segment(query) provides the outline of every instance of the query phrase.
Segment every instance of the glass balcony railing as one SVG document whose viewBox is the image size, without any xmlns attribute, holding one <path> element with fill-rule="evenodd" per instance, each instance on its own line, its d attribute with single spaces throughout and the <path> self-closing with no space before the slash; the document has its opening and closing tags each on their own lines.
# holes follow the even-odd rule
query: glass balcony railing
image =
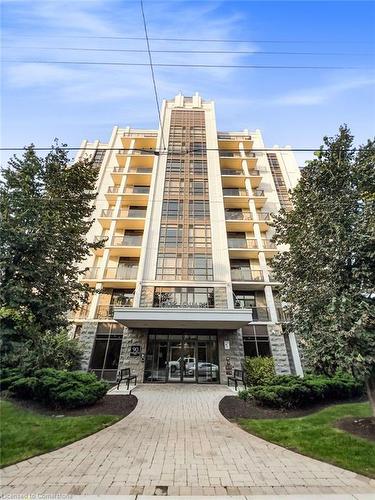
<svg viewBox="0 0 375 500">
<path fill-rule="evenodd" d="M 260 189 L 255 189 L 254 191 L 253 189 L 253 194 L 251 195 L 256 196 L 264 196 L 264 190 Z"/>
<path fill-rule="evenodd" d="M 234 211 L 226 210 L 225 213 L 225 219 L 228 220 L 251 220 L 251 213 L 246 211 Z"/>
<path fill-rule="evenodd" d="M 233 158 L 244 158 L 242 159 L 251 158 L 255 158 L 255 154 L 253 152 L 243 151 L 244 152 L 237 151 L 225 150 L 221 150 L 219 151 L 220 157 Z"/>
<path fill-rule="evenodd" d="M 276 244 L 272 241 L 267 239 L 262 239 L 262 245 L 264 249 L 277 249 L 277 248 Z"/>
<path fill-rule="evenodd" d="M 145 218 L 146 216 L 146 209 L 129 209 L 129 210 L 127 213 L 127 217 L 132 218 Z"/>
<path fill-rule="evenodd" d="M 261 322 L 270 321 L 270 316 L 268 308 L 263 306 L 257 306 L 251 305 L 251 301 L 244 299 L 239 298 L 235 300 L 235 309 L 250 309 L 252 312 L 252 322 Z"/>
<path fill-rule="evenodd" d="M 133 296 L 132 296 L 123 301 L 125 302 L 120 304 L 102 305 L 98 305 L 97 309 L 96 310 L 96 316 L 94 316 L 98 319 L 108 319 L 113 318 L 114 312 L 114 308 L 117 307 L 132 307 L 133 305 Z"/>
<path fill-rule="evenodd" d="M 131 187 L 127 187 L 125 191 L 126 194 L 148 194 L 150 189 L 150 187 L 148 186 L 135 186 Z"/>
<path fill-rule="evenodd" d="M 108 189 L 108 193 L 119 193 L 120 189 L 120 187 L 118 186 L 109 186 Z"/>
<path fill-rule="evenodd" d="M 290 321 L 290 316 L 287 311 L 284 310 L 281 306 L 277 306 L 276 309 L 278 320 L 281 323 L 285 323 Z"/>
<path fill-rule="evenodd" d="M 117 267 L 107 267 L 104 271 L 103 279 L 117 279 L 121 280 L 136 279 L 138 271 L 138 266 L 127 267 L 123 266 Z M 99 279 L 100 274 L 102 269 L 98 267 L 94 267 L 87 270 L 82 278 L 87 279 Z"/>
<path fill-rule="evenodd" d="M 114 236 L 112 240 L 112 246 L 141 246 L 142 244 L 142 236 L 130 236 L 124 235 L 126 236 Z"/>
<path fill-rule="evenodd" d="M 123 135 L 123 137 L 128 138 L 157 138 L 157 132 L 142 133 L 130 132 L 124 132 Z"/>
<path fill-rule="evenodd" d="M 123 173 L 125 172 L 125 168 L 123 167 L 115 166 L 113 169 L 113 173 Z"/>
<path fill-rule="evenodd" d="M 251 140 L 251 136 L 237 136 L 226 134 L 222 133 L 224 134 L 219 133 L 218 135 L 218 139 L 221 140 L 239 140 L 237 141 L 246 140 Z"/>
<path fill-rule="evenodd" d="M 228 238 L 228 247 L 231 248 L 255 249 L 259 248 L 258 247 L 258 244 L 256 239 L 250 239 L 232 238 Z"/>
<path fill-rule="evenodd" d="M 101 213 L 101 217 L 122 218 L 145 218 L 146 214 L 146 210 L 138 209 L 122 210 L 120 210 L 116 213 L 115 209 L 103 209 Z"/>
<path fill-rule="evenodd" d="M 232 281 L 249 281 L 253 282 L 256 281 L 263 282 L 264 280 L 264 276 L 262 271 L 260 270 L 254 270 L 243 268 L 241 269 L 231 269 L 231 277 Z"/>
<path fill-rule="evenodd" d="M 236 169 L 229 169 L 231 168 L 226 169 L 222 168 L 224 169 L 221 169 L 221 175 L 234 175 L 238 176 L 240 175 L 244 175 L 244 173 L 242 170 Z"/>
<path fill-rule="evenodd" d="M 261 221 L 270 221 L 272 218 L 270 213 L 268 212 L 257 211 L 258 219 Z"/>
<path fill-rule="evenodd" d="M 154 149 L 146 148 L 140 148 L 138 149 L 120 149 L 118 150 L 118 154 L 125 155 L 153 155 L 154 153 Z"/>
<path fill-rule="evenodd" d="M 131 167 L 128 172 L 137 174 L 144 173 L 151 174 L 152 172 L 152 168 L 150 167 Z"/>
<path fill-rule="evenodd" d="M 247 192 L 245 189 L 233 188 L 224 188 L 223 191 L 223 196 L 247 196 Z"/>
</svg>

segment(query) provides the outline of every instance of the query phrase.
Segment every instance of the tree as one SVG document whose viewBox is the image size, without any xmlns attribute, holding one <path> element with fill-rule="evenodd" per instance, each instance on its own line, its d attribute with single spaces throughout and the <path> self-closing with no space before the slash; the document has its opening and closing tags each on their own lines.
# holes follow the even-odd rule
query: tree
<svg viewBox="0 0 375 500">
<path fill-rule="evenodd" d="M 15 342 L 31 339 L 36 340 L 38 335 L 48 331 L 56 332 L 67 326 L 67 312 L 74 309 L 87 300 L 89 288 L 77 280 L 80 274 L 79 265 L 89 254 L 91 249 L 99 247 L 103 242 L 91 243 L 86 240 L 86 234 L 92 224 L 93 202 L 96 196 L 95 185 L 99 170 L 86 158 L 71 165 L 65 147 L 59 147 L 57 140 L 45 157 L 37 156 L 33 145 L 25 149 L 22 158 L 13 157 L 2 171 L 3 179 L 0 184 L 0 295 L 2 346 L 6 351 Z"/>
<path fill-rule="evenodd" d="M 375 187 L 375 143 L 371 140 L 356 153 L 353 149 L 353 138 L 345 125 L 336 137 L 323 139 L 324 144 L 316 154 L 316 158 L 308 163 L 301 173 L 301 179 L 292 194 L 293 208 L 290 212 L 282 210 L 275 217 L 275 242 L 289 245 L 289 251 L 279 254 L 273 261 L 275 275 L 282 283 L 280 294 L 287 307 L 291 319 L 288 327 L 299 339 L 306 364 L 316 372 L 332 374 L 338 371 L 350 371 L 356 376 L 365 378 L 370 399 L 375 407 L 375 330 L 374 295 Z"/>
</svg>

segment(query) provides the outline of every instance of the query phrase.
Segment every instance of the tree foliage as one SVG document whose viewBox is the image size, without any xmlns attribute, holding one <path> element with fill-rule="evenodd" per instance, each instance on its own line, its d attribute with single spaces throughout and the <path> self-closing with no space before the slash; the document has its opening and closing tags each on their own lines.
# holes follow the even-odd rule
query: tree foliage
<svg viewBox="0 0 375 500">
<path fill-rule="evenodd" d="M 324 145 L 302 171 L 300 181 L 292 194 L 293 208 L 290 212 L 283 210 L 275 217 L 275 242 L 289 245 L 289 252 L 282 253 L 275 257 L 273 264 L 276 276 L 282 282 L 281 297 L 287 303 L 291 319 L 289 327 L 298 337 L 302 345 L 306 363 L 318 373 L 332 374 L 340 370 L 350 371 L 357 376 L 365 376 L 370 380 L 374 378 L 375 350 L 374 317 L 375 237 L 375 142 L 370 140 L 355 153 L 353 146 L 353 139 L 348 128 L 343 126 L 335 138 L 324 137 Z"/>
<path fill-rule="evenodd" d="M 45 157 L 37 156 L 33 145 L 26 148 L 21 158 L 14 156 L 3 170 L 0 187 L 0 307 L 2 312 L 1 327 L 3 348 L 9 351 L 9 345 L 29 339 L 36 341 L 38 334 L 58 331 L 67 325 L 67 311 L 76 309 L 88 296 L 88 287 L 78 281 L 80 264 L 89 254 L 92 248 L 98 247 L 102 243 L 91 243 L 86 240 L 86 234 L 92 224 L 93 202 L 96 196 L 95 187 L 98 171 L 91 160 L 83 159 L 71 165 L 66 150 L 56 142 Z"/>
</svg>

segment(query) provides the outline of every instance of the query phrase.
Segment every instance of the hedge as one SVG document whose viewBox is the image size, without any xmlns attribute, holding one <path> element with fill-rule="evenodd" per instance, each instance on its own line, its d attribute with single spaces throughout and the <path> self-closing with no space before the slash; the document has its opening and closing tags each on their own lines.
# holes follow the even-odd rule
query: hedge
<svg viewBox="0 0 375 500">
<path fill-rule="evenodd" d="M 252 387 L 238 395 L 243 399 L 252 398 L 260 405 L 276 408 L 299 408 L 320 402 L 350 399 L 359 396 L 363 394 L 364 388 L 363 382 L 355 379 L 349 375 L 345 374 L 339 374 L 333 377 L 329 377 L 318 375 L 308 375 L 303 378 L 292 376 L 277 376 L 270 380 L 269 384 L 260 386 Z"/>
<path fill-rule="evenodd" d="M 33 377 L 20 377 L 9 386 L 9 391 L 18 397 L 28 399 L 34 399 L 47 405 L 59 408 L 76 408 L 91 405 L 95 403 L 105 395 L 108 389 L 108 383 L 98 380 L 95 375 L 89 373 L 77 371 L 71 372 L 48 368 L 37 370 Z"/>
</svg>

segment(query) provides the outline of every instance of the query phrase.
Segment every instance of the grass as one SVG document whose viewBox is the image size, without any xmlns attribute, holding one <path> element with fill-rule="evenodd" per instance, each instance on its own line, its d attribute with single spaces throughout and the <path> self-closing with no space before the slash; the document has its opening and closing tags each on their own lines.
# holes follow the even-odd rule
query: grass
<svg viewBox="0 0 375 500">
<path fill-rule="evenodd" d="M 335 421 L 347 417 L 366 417 L 371 416 L 369 403 L 350 404 L 334 405 L 308 416 L 300 418 L 256 420 L 252 419 L 241 419 L 239 424 L 247 431 L 271 442 L 300 453 L 370 477 L 375 477 L 375 444 L 365 439 L 350 434 L 335 427 Z"/>
<path fill-rule="evenodd" d="M 1 442 L 0 463 L 1 467 L 7 466 L 37 455 L 57 449 L 98 431 L 116 422 L 123 417 L 107 415 L 67 417 L 53 417 L 42 415 L 33 411 L 23 410 L 8 401 L 0 401 L 1 430 L 0 435 Z"/>
</svg>

